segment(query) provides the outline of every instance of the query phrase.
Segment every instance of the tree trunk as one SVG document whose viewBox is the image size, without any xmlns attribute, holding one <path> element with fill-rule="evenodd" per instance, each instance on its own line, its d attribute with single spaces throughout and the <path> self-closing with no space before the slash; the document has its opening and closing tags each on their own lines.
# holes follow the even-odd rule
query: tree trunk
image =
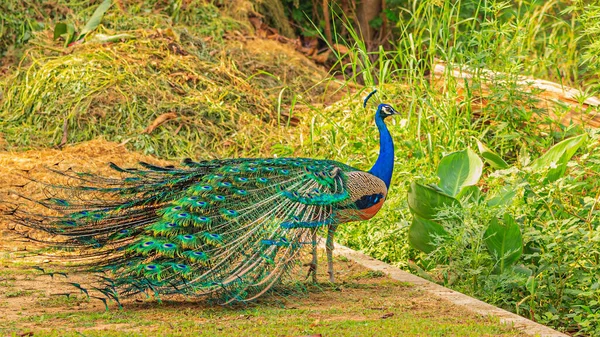
<svg viewBox="0 0 600 337">
<path fill-rule="evenodd" d="M 362 0 L 360 4 L 357 9 L 357 16 L 359 28 L 362 35 L 364 41 L 368 49 L 371 50 L 373 46 L 373 39 L 375 35 L 376 30 L 369 26 L 369 22 L 376 18 L 380 14 L 382 10 L 382 0 Z"/>
</svg>

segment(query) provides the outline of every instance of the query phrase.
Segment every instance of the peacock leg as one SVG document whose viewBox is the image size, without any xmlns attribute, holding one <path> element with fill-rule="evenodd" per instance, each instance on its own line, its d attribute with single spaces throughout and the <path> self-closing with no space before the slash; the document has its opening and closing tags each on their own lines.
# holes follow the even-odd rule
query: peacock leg
<svg viewBox="0 0 600 337">
<path fill-rule="evenodd" d="M 309 270 L 308 274 L 311 275 L 312 273 L 312 279 L 313 283 L 317 283 L 317 265 L 318 267 L 317 260 L 317 231 L 315 230 L 312 235 L 312 260 L 310 264 L 309 265 Z"/>
<path fill-rule="evenodd" d="M 334 246 L 333 237 L 335 232 L 337 228 L 337 225 L 329 225 L 328 230 L 328 232 L 326 242 L 326 251 L 328 263 L 328 267 L 329 281 L 332 283 L 336 282 L 335 281 L 333 267 L 333 252 Z"/>
</svg>

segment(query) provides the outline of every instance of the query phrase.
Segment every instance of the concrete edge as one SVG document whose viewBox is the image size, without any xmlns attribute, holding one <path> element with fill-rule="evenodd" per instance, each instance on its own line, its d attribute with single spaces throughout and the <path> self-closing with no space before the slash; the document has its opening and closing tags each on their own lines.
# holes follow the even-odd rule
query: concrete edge
<svg viewBox="0 0 600 337">
<path fill-rule="evenodd" d="M 339 244 L 335 244 L 334 254 L 343 256 L 371 270 L 383 272 L 389 277 L 395 280 L 408 283 L 430 294 L 446 300 L 471 312 L 486 316 L 494 316 L 499 318 L 500 322 L 514 327 L 524 333 L 531 336 L 548 337 L 570 337 L 565 334 L 520 316 L 458 292 L 444 287 L 414 275 L 395 267 Z"/>
</svg>

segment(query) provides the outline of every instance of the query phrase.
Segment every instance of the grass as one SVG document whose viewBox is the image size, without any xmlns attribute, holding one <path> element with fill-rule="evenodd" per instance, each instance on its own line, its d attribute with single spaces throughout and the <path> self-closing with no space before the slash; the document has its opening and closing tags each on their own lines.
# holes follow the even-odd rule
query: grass
<svg viewBox="0 0 600 337">
<path fill-rule="evenodd" d="M 111 336 L 136 335 L 142 336 L 148 333 L 166 334 L 174 336 L 226 336 L 243 335 L 262 336 L 316 334 L 343 336 L 372 336 L 391 335 L 399 333 L 408 336 L 443 336 L 449 333 L 462 336 L 510 336 L 515 335 L 495 326 L 482 326 L 479 320 L 462 322 L 433 318 L 420 317 L 410 314 L 395 315 L 384 320 L 382 311 L 355 307 L 341 309 L 337 307 L 322 310 L 261 308 L 236 311 L 212 312 L 204 310 L 200 314 L 192 308 L 182 309 L 180 305 L 171 306 L 166 305 L 159 309 L 147 309 L 143 311 L 125 311 L 113 314 L 88 315 L 75 317 L 71 314 L 57 316 L 46 316 L 32 320 L 37 324 L 64 322 L 73 326 L 75 331 L 65 334 L 64 330 L 35 331 L 38 336 L 78 336 L 82 333 L 88 336 Z M 344 319 L 344 315 L 356 315 L 351 319 Z M 324 322 L 318 317 L 329 317 Z M 104 328 L 93 328 L 101 325 Z"/>
<path fill-rule="evenodd" d="M 157 12 L 148 13 L 135 6 L 128 6 L 125 12 L 115 5 L 106 15 L 97 34 L 112 35 L 125 33 L 133 37 L 117 43 L 86 43 L 80 46 L 66 48 L 47 38 L 48 30 L 35 33 L 21 62 L 22 66 L 3 79 L 0 107 L 0 123 L 5 146 L 9 149 L 59 145 L 66 134 L 68 144 L 102 136 L 111 141 L 127 143 L 129 148 L 166 158 L 241 156 L 271 152 L 276 139 L 283 139 L 290 121 L 289 108 L 298 92 L 307 96 L 322 95 L 329 90 L 322 81 L 324 71 L 275 42 L 258 40 L 243 41 L 247 33 L 243 23 L 221 16 L 214 5 L 201 2 L 187 4 L 169 17 L 169 9 L 157 7 Z M 144 130 L 157 118 L 168 113 L 175 114 L 175 118 L 150 134 Z M 66 20 L 79 21 L 90 9 L 71 8 L 71 2 L 64 1 L 54 5 L 61 8 L 67 7 L 78 14 Z M 242 41 L 223 39 L 225 29 L 236 32 Z M 290 146 L 292 139 L 289 144 L 281 144 L 279 152 L 295 150 Z M 62 17 L 58 15 L 45 22 L 49 26 Z M 194 20 L 200 20 L 203 25 L 195 25 Z"/>
<path fill-rule="evenodd" d="M 125 301 L 123 310 L 112 306 L 107 312 L 99 301 L 75 295 L 69 297 L 47 294 L 64 292 L 68 286 L 57 280 L 48 283 L 47 276 L 38 275 L 32 280 L 27 280 L 23 268 L 16 268 L 10 263 L 5 266 L 13 273 L 19 286 L 38 289 L 15 297 L 2 297 L 8 302 L 3 307 L 8 319 L 0 320 L 0 332 L 9 336 L 33 332 L 36 336 L 142 336 L 151 334 L 181 336 L 266 336 L 281 335 L 292 336 L 317 334 L 343 336 L 376 336 L 401 334 L 407 336 L 521 336 L 517 331 L 501 324 L 497 320 L 461 312 L 449 304 L 434 299 L 404 283 L 391 280 L 376 272 L 369 271 L 350 262 L 337 259 L 338 283 L 303 284 L 308 292 L 291 294 L 276 293 L 262 299 L 257 303 L 241 306 L 209 306 L 205 303 L 186 299 L 164 300 L 160 303 L 150 299 L 137 298 Z M 325 271 L 321 269 L 320 278 L 325 279 Z M 78 280 L 80 275 L 71 275 L 70 279 Z"/>
</svg>

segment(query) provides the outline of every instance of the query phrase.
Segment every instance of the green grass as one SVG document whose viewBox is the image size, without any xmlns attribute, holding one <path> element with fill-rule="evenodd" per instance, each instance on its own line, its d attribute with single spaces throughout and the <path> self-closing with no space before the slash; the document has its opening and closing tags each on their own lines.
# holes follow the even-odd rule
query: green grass
<svg viewBox="0 0 600 337">
<path fill-rule="evenodd" d="M 37 292 L 23 294 L 24 304 L 19 304 L 14 297 L 5 299 L 13 301 L 2 307 L 10 314 L 10 321 L 0 320 L 0 333 L 10 336 L 31 332 L 38 336 L 146 336 L 151 334 L 179 336 L 295 336 L 316 334 L 342 336 L 376 336 L 401 334 L 405 336 L 522 336 L 517 331 L 501 324 L 494 318 L 485 318 L 458 310 L 448 303 L 435 299 L 405 283 L 391 280 L 377 272 L 368 271 L 349 262 L 336 259 L 336 270 L 340 272 L 337 283 L 302 283 L 307 292 L 277 292 L 251 304 L 234 306 L 210 306 L 205 303 L 188 299 L 164 300 L 160 303 L 150 299 L 135 299 L 125 300 L 123 310 L 111 305 L 110 311 L 105 311 L 102 304 L 93 298 L 89 300 L 82 296 L 46 296 Z M 39 276 L 34 280 L 26 282 L 31 287 L 41 287 L 47 276 Z M 21 283 L 23 275 L 11 265 L 7 268 L 13 271 Z M 58 282 L 53 285 L 53 291 L 59 291 L 66 286 Z M 30 298 L 38 298 L 32 304 Z M 324 278 L 324 269 L 319 277 Z"/>
<path fill-rule="evenodd" d="M 73 325 L 74 331 L 66 332 L 61 329 L 36 330 L 36 336 L 115 336 L 142 336 L 152 333 L 160 335 L 185 336 L 240 336 L 306 335 L 315 334 L 342 336 L 376 336 L 401 334 L 405 336 L 445 336 L 449 334 L 460 336 L 516 336 L 497 326 L 492 320 L 483 325 L 480 319 L 461 322 L 455 319 L 441 319 L 437 317 L 422 317 L 409 313 L 398 314 L 386 319 L 381 319 L 385 311 L 353 307 L 342 310 L 338 308 L 324 309 L 306 309 L 262 308 L 233 311 L 223 310 L 209 312 L 205 311 L 199 312 L 191 308 L 182 309 L 180 304 L 170 307 L 166 305 L 159 310 L 146 308 L 142 311 L 122 311 L 111 313 L 80 315 L 68 314 L 56 316 L 51 315 L 32 318 L 31 322 L 38 324 L 56 324 L 62 322 Z M 350 319 L 344 319 L 342 315 L 356 315 Z M 330 317 L 324 322 L 318 317 Z"/>
<path fill-rule="evenodd" d="M 75 143 L 100 137 L 125 144 L 130 148 L 165 158 L 197 157 L 204 158 L 247 155 L 258 156 L 262 153 L 293 152 L 292 141 L 276 146 L 277 140 L 285 138 L 290 108 L 296 100 L 295 95 L 302 93 L 308 97 L 326 94 L 328 84 L 323 83 L 324 71 L 274 41 L 254 41 L 250 44 L 222 38 L 226 30 L 248 35 L 246 24 L 221 15 L 215 6 L 203 2 L 189 3 L 177 10 L 148 2 L 128 5 L 125 12 L 115 4 L 105 15 L 102 26 L 95 33 L 109 35 L 126 33 L 134 37 L 125 41 L 104 44 L 88 42 L 76 47 L 64 48 L 61 41 L 47 39 L 52 27 L 59 19 L 77 23 L 88 15 L 91 7 L 82 8 L 68 1 L 61 1 L 53 6 L 70 8 L 76 15 L 64 18 L 58 14 L 45 19 L 46 29 L 31 36 L 19 66 L 1 81 L 0 122 L 4 144 L 10 150 L 60 145 L 66 131 L 67 143 Z M 177 117 L 148 134 L 143 131 L 158 117 L 167 113 L 175 113 Z M 143 9 L 156 6 L 156 11 L 147 12 Z M 40 4 L 33 2 L 32 9 L 39 10 Z"/>
</svg>

